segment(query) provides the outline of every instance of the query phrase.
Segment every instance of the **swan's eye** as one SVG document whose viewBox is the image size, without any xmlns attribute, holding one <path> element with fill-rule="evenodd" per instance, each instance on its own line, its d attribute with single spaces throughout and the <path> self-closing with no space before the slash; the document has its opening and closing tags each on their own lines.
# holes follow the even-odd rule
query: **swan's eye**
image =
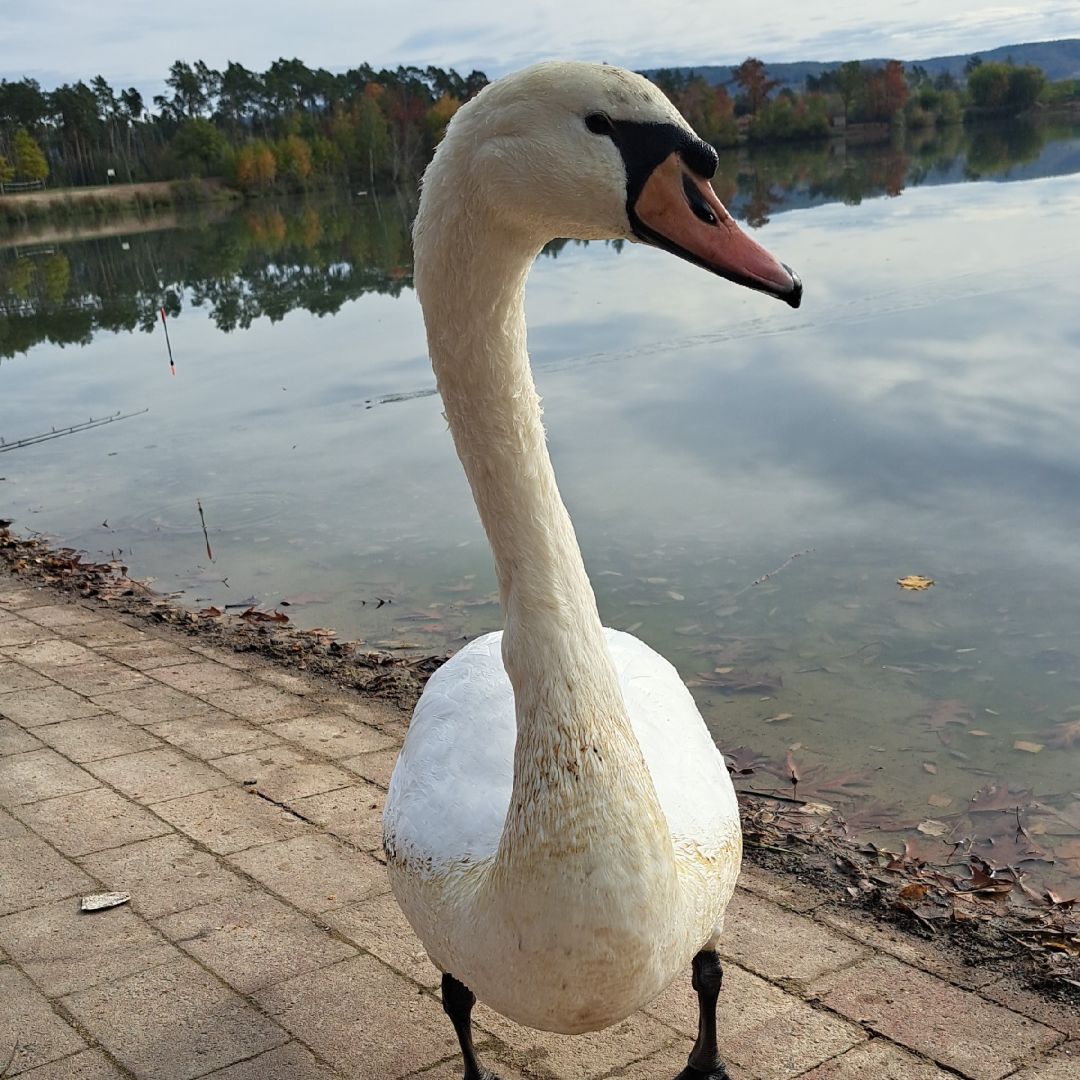
<svg viewBox="0 0 1080 1080">
<path fill-rule="evenodd" d="M 599 135 L 614 135 L 614 126 L 610 118 L 606 115 L 602 113 L 594 113 L 585 117 L 585 123 L 590 132 Z"/>
</svg>

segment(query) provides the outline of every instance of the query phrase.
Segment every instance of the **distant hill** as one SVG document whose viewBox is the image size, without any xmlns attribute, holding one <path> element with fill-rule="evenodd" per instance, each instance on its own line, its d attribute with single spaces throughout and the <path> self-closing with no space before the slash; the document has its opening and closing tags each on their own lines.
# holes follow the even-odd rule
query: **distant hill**
<svg viewBox="0 0 1080 1080">
<path fill-rule="evenodd" d="M 1051 81 L 1080 78 L 1080 39 L 1063 39 L 1053 41 L 1015 44 L 978 52 L 903 61 L 906 66 L 921 65 L 932 77 L 947 71 L 958 79 L 963 77 L 964 67 L 970 56 L 977 55 L 985 61 L 1008 61 L 1021 65 L 1031 64 L 1040 67 Z M 768 77 L 794 89 L 802 89 L 808 75 L 818 76 L 839 67 L 845 61 L 821 61 L 773 62 L 765 61 Z M 705 65 L 693 67 L 676 67 L 671 69 L 691 75 L 700 75 L 713 85 L 726 85 L 732 81 L 733 65 Z M 889 58 L 869 58 L 860 60 L 861 65 L 880 68 Z M 651 76 L 663 68 L 646 69 L 645 74 Z"/>
</svg>

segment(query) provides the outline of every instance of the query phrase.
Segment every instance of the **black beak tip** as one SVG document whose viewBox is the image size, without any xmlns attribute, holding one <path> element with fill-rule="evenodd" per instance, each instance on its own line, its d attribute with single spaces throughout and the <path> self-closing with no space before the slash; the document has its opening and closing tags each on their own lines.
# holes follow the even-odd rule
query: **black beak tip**
<svg viewBox="0 0 1080 1080">
<path fill-rule="evenodd" d="M 790 266 L 782 263 L 782 265 L 792 278 L 793 285 L 792 290 L 780 297 L 791 307 L 796 310 L 800 306 L 803 294 L 803 285 L 801 279 L 796 272 L 792 270 Z"/>
<path fill-rule="evenodd" d="M 802 280 L 798 274 L 790 267 L 785 262 L 781 262 L 781 266 L 792 276 L 792 291 L 784 294 L 781 298 L 788 307 L 797 308 L 802 301 Z"/>
</svg>

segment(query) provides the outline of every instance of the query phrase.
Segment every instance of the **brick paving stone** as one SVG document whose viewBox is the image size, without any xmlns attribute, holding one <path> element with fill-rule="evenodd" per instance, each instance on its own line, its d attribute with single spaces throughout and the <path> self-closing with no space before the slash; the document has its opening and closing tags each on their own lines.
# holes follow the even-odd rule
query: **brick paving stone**
<svg viewBox="0 0 1080 1080">
<path fill-rule="evenodd" d="M 363 754 L 341 761 L 342 766 L 384 789 L 388 789 L 393 770 L 396 763 L 399 751 L 399 747 L 395 745 L 392 749 Z"/>
<path fill-rule="evenodd" d="M 56 685 L 6 693 L 0 700 L 0 712 L 21 726 L 31 728 L 97 714 L 103 709 L 67 689 Z"/>
<path fill-rule="evenodd" d="M 302 798 L 285 800 L 289 808 L 307 820 L 311 821 L 338 837 L 366 851 L 381 851 L 383 842 L 382 815 L 385 793 L 379 788 L 365 782 L 352 780 L 350 786 Z"/>
<path fill-rule="evenodd" d="M 357 903 L 390 890 L 385 868 L 369 856 L 346 846 L 328 836 L 314 834 L 253 848 L 230 856 L 230 862 L 303 910 L 315 914 Z"/>
<path fill-rule="evenodd" d="M 108 659 L 95 658 L 89 662 L 63 665 L 42 665 L 37 669 L 59 684 L 87 697 L 101 694 L 148 687 L 154 683 L 142 673 Z"/>
<path fill-rule="evenodd" d="M 336 1069 L 349 1076 L 396 1080 L 451 1056 L 458 1048 L 452 1029 L 438 1002 L 370 956 L 360 955 L 327 968 L 295 978 L 253 995 L 269 1014 Z"/>
<path fill-rule="evenodd" d="M 81 791 L 99 786 L 97 779 L 48 748 L 0 758 L 0 804 L 8 807 Z"/>
<path fill-rule="evenodd" d="M 189 1080 L 287 1042 L 286 1033 L 192 961 L 187 958 L 146 970 L 113 982 L 69 995 L 61 1003 L 132 1075 L 145 1080 Z"/>
<path fill-rule="evenodd" d="M 21 1080 L 124 1080 L 124 1075 L 98 1050 L 88 1050 L 83 1052 L 20 1074 Z"/>
<path fill-rule="evenodd" d="M 543 1078 L 599 1077 L 642 1057 L 659 1044 L 672 1044 L 671 1034 L 659 1021 L 644 1013 L 637 1013 L 602 1031 L 572 1036 L 559 1035 L 522 1027 L 478 1003 L 473 1013 L 474 1025 L 499 1039 L 508 1058 L 531 1075 Z M 684 1065 L 690 1048 L 689 1044 L 672 1050 L 669 1075 L 673 1075 Z M 428 1005 L 437 1020 L 449 1025 L 439 1002 L 433 999 Z"/>
<path fill-rule="evenodd" d="M 429 959 L 422 945 L 405 918 L 391 893 L 384 893 L 362 903 L 322 914 L 320 919 L 348 940 L 376 956 L 390 967 L 418 983 L 433 988 L 440 987 L 441 975 Z"/>
<path fill-rule="evenodd" d="M 81 912 L 77 901 L 73 897 L 0 918 L 0 944 L 47 996 L 56 997 L 175 959 L 177 951 L 127 906 L 91 913 Z"/>
<path fill-rule="evenodd" d="M 0 695 L 19 690 L 29 689 L 51 685 L 50 680 L 39 673 L 14 661 L 0 658 Z M 0 696 L 0 711 L 2 711 L 3 700 Z"/>
<path fill-rule="evenodd" d="M 209 692 L 205 696 L 208 701 L 216 706 L 253 723 L 259 724 L 284 720 L 309 714 L 319 707 L 311 700 L 270 686 L 254 686 L 249 688 Z"/>
<path fill-rule="evenodd" d="M 16 725 L 12 722 L 0 716 L 0 757 L 24 753 L 30 750 L 43 748 L 43 744 L 26 730 Z"/>
<path fill-rule="evenodd" d="M 106 890 L 131 892 L 131 907 L 142 916 L 152 919 L 231 896 L 248 895 L 249 887 L 245 881 L 222 864 L 218 858 L 200 850 L 186 837 L 171 834 L 82 857 L 79 864 L 102 882 Z"/>
<path fill-rule="evenodd" d="M 90 790 L 18 807 L 14 812 L 17 817 L 64 853 L 73 857 L 170 832 L 169 826 L 141 807 L 110 790 L 99 787 Z"/>
<path fill-rule="evenodd" d="M 613 1075 L 622 1080 L 663 1080 L 672 1075 L 672 1070 L 682 1064 L 688 1052 L 680 1040 L 668 1043 L 648 1055 L 621 1068 Z M 744 1080 L 747 1075 L 742 1069 L 729 1063 L 727 1067 L 730 1080 Z"/>
<path fill-rule="evenodd" d="M 253 664 L 248 672 L 261 683 L 267 683 L 280 689 L 302 696 L 306 696 L 318 693 L 318 686 L 299 675 L 269 667 Z"/>
<path fill-rule="evenodd" d="M 256 990 L 336 962 L 355 954 L 355 949 L 320 929 L 309 919 L 272 897 L 252 890 L 245 894 L 239 894 L 162 918 L 155 923 L 160 931 L 241 993 L 249 994 Z"/>
<path fill-rule="evenodd" d="M 738 880 L 738 887 L 791 910 L 802 913 L 818 908 L 828 898 L 825 893 L 799 878 L 779 873 L 744 861 Z"/>
<path fill-rule="evenodd" d="M 29 832 L 24 825 L 4 810 L 0 810 L 0 840 L 4 840 L 20 838 L 29 835 Z"/>
<path fill-rule="evenodd" d="M 44 674 L 41 669 L 89 663 L 96 658 L 93 651 L 83 646 L 58 637 L 50 637 L 44 640 L 32 641 L 9 651 L 10 658 L 21 664 Z M 45 632 L 38 628 L 39 635 Z"/>
<path fill-rule="evenodd" d="M 163 666 L 178 666 L 185 663 L 192 663 L 204 660 L 200 655 L 171 642 L 143 635 L 139 639 L 119 644 L 100 647 L 97 651 L 118 662 L 141 671 L 151 670 Z"/>
<path fill-rule="evenodd" d="M 191 642 L 188 647 L 205 658 L 235 670 L 248 670 L 254 665 L 255 661 L 247 656 L 227 649 Z"/>
<path fill-rule="evenodd" d="M 474 1032 L 474 1041 L 482 1067 L 497 1076 L 499 1080 L 522 1080 L 526 1075 L 508 1062 L 504 1052 L 498 1043 L 484 1043 L 482 1033 Z M 463 1068 L 460 1052 L 429 1069 L 410 1075 L 417 1080 L 461 1080 Z M 655 1080 L 666 1075 L 663 1069 L 647 1073 L 647 1080 Z M 631 1074 L 620 1069 L 615 1075 L 622 1080 Z M 741 1080 L 737 1076 L 730 1080 Z"/>
<path fill-rule="evenodd" d="M 94 881 L 50 846 L 25 829 L 21 835 L 0 840 L 0 916 L 83 892 L 97 891 Z"/>
<path fill-rule="evenodd" d="M 25 1075 L 25 1071 L 85 1049 L 86 1043 L 79 1033 L 54 1012 L 47 1001 L 26 977 L 9 964 L 0 964 L 0 1063 L 4 1063 L 10 1054 L 12 1059 L 4 1075 Z"/>
<path fill-rule="evenodd" d="M 252 686 L 251 680 L 241 673 L 212 661 L 165 666 L 153 669 L 152 677 L 157 680 L 185 693 L 201 696 L 214 692 L 248 687 Z"/>
<path fill-rule="evenodd" d="M 319 1063 L 312 1053 L 299 1043 L 291 1042 L 282 1047 L 269 1051 L 254 1058 L 208 1075 L 205 1080 L 339 1080 L 340 1074 Z M 461 1080 L 459 1075 L 454 1080 Z"/>
<path fill-rule="evenodd" d="M 1080 1042 L 1071 1042 L 1056 1049 L 1045 1057 L 1015 1074 L 1010 1080 L 1075 1080 L 1080 1074 Z"/>
<path fill-rule="evenodd" d="M 279 744 L 281 740 L 271 731 L 250 724 L 231 715 L 207 706 L 205 712 L 190 717 L 168 720 L 158 724 L 147 724 L 147 730 L 198 757 L 210 761 L 223 757 Z"/>
<path fill-rule="evenodd" d="M 349 774 L 332 765 L 313 759 L 307 754 L 285 744 L 217 759 L 213 764 L 228 776 L 251 787 L 276 802 L 286 802 L 338 788 L 343 788 L 355 782 Z"/>
<path fill-rule="evenodd" d="M 104 713 L 97 716 L 77 719 L 35 728 L 34 734 L 70 760 L 83 763 L 161 746 L 160 741 L 140 728 L 113 714 Z"/>
<path fill-rule="evenodd" d="M 999 982 L 980 988 L 980 995 L 1015 1012 L 1019 1013 L 1062 1032 L 1071 1040 L 1080 1040 L 1080 1010 L 1074 1005 L 1053 1001 L 1018 984 L 1015 979 L 1007 977 Z"/>
<path fill-rule="evenodd" d="M 145 726 L 175 719 L 186 719 L 198 716 L 223 715 L 198 698 L 159 684 L 154 684 L 138 689 L 93 695 L 95 704 L 116 713 L 133 723 Z"/>
<path fill-rule="evenodd" d="M 224 854 L 293 837 L 308 830 L 309 826 L 298 818 L 268 801 L 234 787 L 228 787 L 171 800 L 157 805 L 154 811 L 186 834 L 216 853 Z"/>
<path fill-rule="evenodd" d="M 786 1080 L 841 1053 L 865 1039 L 862 1029 L 833 1014 L 815 1009 L 736 964 L 723 963 L 724 978 L 717 1011 L 718 1043 L 724 1060 L 742 1069 L 742 1075 L 759 1080 Z M 698 1012 L 697 1000 L 687 971 L 644 1011 L 679 1031 L 685 1038 L 672 1062 L 681 1067 L 696 1037 Z"/>
<path fill-rule="evenodd" d="M 43 630 L 40 626 L 28 620 L 6 614 L 0 622 L 0 646 L 4 647 L 29 643 L 51 637 L 51 632 Z"/>
<path fill-rule="evenodd" d="M 61 628 L 63 634 L 68 639 L 95 649 L 139 640 L 145 636 L 141 631 L 118 621 L 114 618 L 99 618 L 89 622 L 81 623 L 76 626 Z"/>
<path fill-rule="evenodd" d="M 27 619 L 46 627 L 68 630 L 82 624 L 94 623 L 99 617 L 94 612 L 69 602 L 40 605 L 24 610 L 20 614 Z"/>
<path fill-rule="evenodd" d="M 981 987 L 1000 978 L 1000 973 L 988 968 L 965 963 L 954 957 L 942 943 L 917 938 L 870 916 L 862 917 L 857 914 L 831 910 L 819 910 L 814 913 L 814 920 L 851 936 L 876 951 L 887 953 L 908 964 L 970 989 Z"/>
<path fill-rule="evenodd" d="M 283 738 L 304 748 L 335 760 L 373 751 L 383 750 L 396 745 L 391 737 L 358 721 L 340 715 L 316 713 L 305 717 L 267 725 L 270 729 Z"/>
<path fill-rule="evenodd" d="M 919 1058 L 887 1041 L 879 1039 L 873 1039 L 854 1047 L 845 1053 L 826 1062 L 807 1073 L 800 1075 L 799 1080 L 952 1080 L 956 1074 L 945 1072 L 929 1061 Z"/>
<path fill-rule="evenodd" d="M 729 907 L 725 922 L 725 931 L 719 947 L 720 956 L 730 958 L 760 975 L 777 982 L 785 981 L 806 982 L 828 971 L 839 969 L 869 954 L 867 949 L 826 927 L 813 923 L 766 900 L 743 891 L 737 891 Z"/>
<path fill-rule="evenodd" d="M 852 968 L 823 977 L 810 988 L 830 1008 L 883 1035 L 974 1080 L 1000 1080 L 1032 1052 L 1048 1049 L 1064 1038 L 1060 1033 L 987 1001 L 977 995 L 887 957 L 878 957 L 863 962 Z"/>
<path fill-rule="evenodd" d="M 225 786 L 229 783 L 228 778 L 213 768 L 192 759 L 169 746 L 88 763 L 87 767 L 94 775 L 141 803 L 148 804 Z"/>
</svg>

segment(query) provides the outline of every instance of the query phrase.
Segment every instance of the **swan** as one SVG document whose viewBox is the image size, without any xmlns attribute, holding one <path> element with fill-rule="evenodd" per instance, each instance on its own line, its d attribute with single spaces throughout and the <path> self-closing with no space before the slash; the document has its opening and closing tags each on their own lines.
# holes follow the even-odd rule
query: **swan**
<svg viewBox="0 0 1080 1080">
<path fill-rule="evenodd" d="M 571 522 L 556 485 L 527 354 L 523 294 L 529 268 L 544 244 L 555 237 L 640 240 L 798 307 L 803 289 L 798 277 L 739 229 L 708 183 L 719 160 L 657 88 L 641 76 L 609 65 L 545 61 L 492 83 L 456 113 L 425 174 L 414 230 L 414 280 L 445 415 L 494 556 L 505 629 L 470 642 L 431 677 L 418 704 L 394 769 L 384 813 L 384 844 L 392 893 L 442 976 L 442 1001 L 462 1048 L 465 1080 L 493 1080 L 476 1058 L 470 1013 L 477 998 L 517 1023 L 570 1035 L 610 1026 L 654 999 L 690 963 L 699 1007 L 699 1034 L 680 1078 L 727 1077 L 716 1046 L 715 1012 L 722 974 L 715 947 L 741 864 L 741 834 L 736 799 L 725 763 L 675 668 L 637 638 L 602 626 Z"/>
</svg>

